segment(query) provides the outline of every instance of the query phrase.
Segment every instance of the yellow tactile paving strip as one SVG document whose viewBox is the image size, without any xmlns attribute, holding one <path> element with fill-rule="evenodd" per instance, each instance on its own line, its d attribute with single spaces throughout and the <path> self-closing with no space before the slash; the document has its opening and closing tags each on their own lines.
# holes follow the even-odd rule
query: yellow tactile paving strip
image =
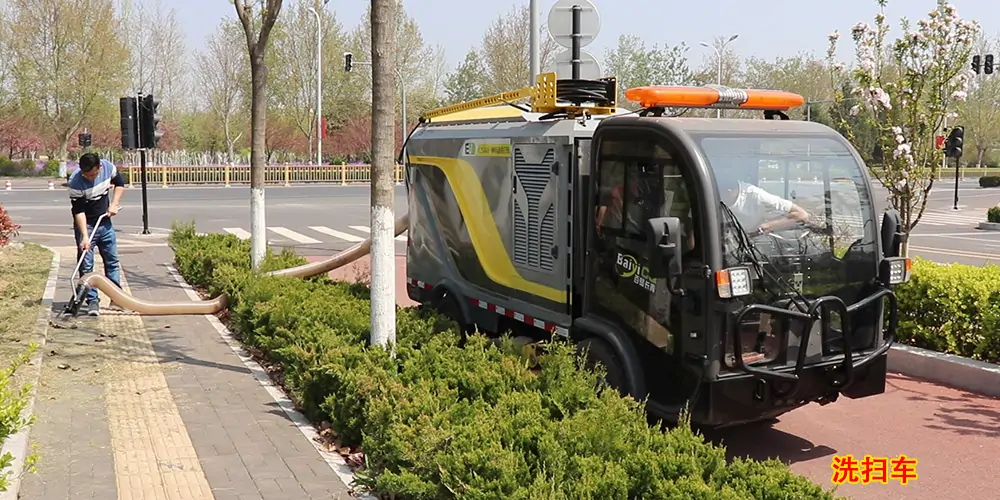
<svg viewBox="0 0 1000 500">
<path fill-rule="evenodd" d="M 106 369 L 102 373 L 106 376 L 105 395 L 109 428 L 114 457 L 119 500 L 213 500 L 213 494 L 166 381 L 141 319 L 138 315 L 104 310 L 98 322 L 106 340 L 109 356 Z M 69 247 L 60 250 L 69 260 L 75 259 L 75 248 Z M 130 291 L 123 271 L 122 285 L 126 292 Z M 110 299 L 102 294 L 102 306 L 107 307 Z M 101 264 L 95 263 L 95 271 L 102 272 Z"/>
</svg>

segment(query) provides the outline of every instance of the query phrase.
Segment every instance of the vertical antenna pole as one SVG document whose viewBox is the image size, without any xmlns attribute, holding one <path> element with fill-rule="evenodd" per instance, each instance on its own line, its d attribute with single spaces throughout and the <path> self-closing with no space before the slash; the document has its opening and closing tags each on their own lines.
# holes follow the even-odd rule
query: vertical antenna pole
<svg viewBox="0 0 1000 500">
<path fill-rule="evenodd" d="M 581 21 L 582 7 L 578 5 L 574 5 L 572 9 L 572 43 L 571 52 L 572 80 L 580 80 L 581 52 Z"/>
<path fill-rule="evenodd" d="M 529 85 L 535 85 L 537 76 L 540 72 L 540 31 L 539 22 L 540 16 L 538 0 L 530 0 L 529 7 L 529 22 L 530 34 L 529 38 L 530 54 Z"/>
</svg>

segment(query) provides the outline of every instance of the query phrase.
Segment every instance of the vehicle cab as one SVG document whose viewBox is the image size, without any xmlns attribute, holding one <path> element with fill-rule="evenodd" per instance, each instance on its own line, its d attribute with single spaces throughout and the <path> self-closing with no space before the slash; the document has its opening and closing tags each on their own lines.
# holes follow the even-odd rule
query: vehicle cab
<svg viewBox="0 0 1000 500">
<path fill-rule="evenodd" d="M 615 359 L 603 359 L 611 377 L 621 381 L 623 392 L 649 396 L 649 410 L 670 417 L 687 404 L 694 422 L 708 427 L 769 419 L 811 402 L 830 403 L 841 394 L 855 399 L 884 392 L 887 352 L 895 338 L 896 302 L 892 287 L 909 279 L 910 262 L 900 257 L 899 214 L 886 212 L 880 228 L 867 167 L 854 148 L 837 131 L 818 123 L 790 120 L 781 112 L 802 103 L 802 96 L 776 91 L 738 91 L 688 87 L 647 87 L 628 90 L 627 96 L 643 105 L 640 113 L 602 119 L 590 143 L 588 195 L 581 205 L 586 231 L 585 271 L 577 277 L 580 311 L 575 325 L 586 331 L 606 330 L 602 337 L 614 344 Z M 693 106 L 762 110 L 771 120 L 670 117 L 665 110 Z"/>
</svg>

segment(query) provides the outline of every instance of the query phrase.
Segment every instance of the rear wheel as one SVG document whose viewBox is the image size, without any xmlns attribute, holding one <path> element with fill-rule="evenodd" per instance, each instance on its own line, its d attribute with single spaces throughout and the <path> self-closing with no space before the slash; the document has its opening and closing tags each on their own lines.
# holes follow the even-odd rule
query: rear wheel
<svg viewBox="0 0 1000 500">
<path fill-rule="evenodd" d="M 612 347 L 606 342 L 597 338 L 591 337 L 578 342 L 577 352 L 585 356 L 585 366 L 593 370 L 599 364 L 605 372 L 604 381 L 609 386 L 615 389 L 623 396 L 627 395 L 624 371 L 619 357 Z"/>
<path fill-rule="evenodd" d="M 467 321 L 462 312 L 458 297 L 448 290 L 443 290 L 441 294 L 435 302 L 435 307 L 439 313 L 455 321 L 459 325 L 460 331 L 464 334 L 468 334 L 470 329 Z"/>
</svg>

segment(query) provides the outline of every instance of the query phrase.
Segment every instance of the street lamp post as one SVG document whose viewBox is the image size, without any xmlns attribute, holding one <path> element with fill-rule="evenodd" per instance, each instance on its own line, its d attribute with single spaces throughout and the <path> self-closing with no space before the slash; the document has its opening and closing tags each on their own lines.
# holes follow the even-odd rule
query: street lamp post
<svg viewBox="0 0 1000 500">
<path fill-rule="evenodd" d="M 405 144 L 408 133 L 407 124 L 407 109 L 405 82 L 402 76 L 401 71 L 397 68 L 395 72 L 400 84 L 401 102 L 401 127 L 402 131 L 401 142 L 404 146 L 402 148 L 402 152 L 404 163 L 406 160 L 406 155 Z M 351 57 L 350 65 L 362 65 L 371 66 L 371 61 L 353 61 L 353 54 L 345 53 L 345 58 Z"/>
<path fill-rule="evenodd" d="M 323 138 L 322 91 L 322 25 L 321 18 L 318 11 L 312 7 L 307 8 L 315 16 L 316 22 L 316 130 L 317 134 L 316 155 L 316 165 L 322 165 L 322 142 Z M 330 0 L 323 0 L 324 7 Z"/>
<path fill-rule="evenodd" d="M 701 45 L 715 50 L 718 58 L 718 83 L 721 87 L 723 76 L 723 55 L 726 46 L 738 38 L 739 34 L 738 33 L 730 36 L 726 41 L 722 43 L 720 48 L 703 41 L 699 43 Z M 717 118 L 721 118 L 721 109 L 717 109 Z"/>
</svg>

